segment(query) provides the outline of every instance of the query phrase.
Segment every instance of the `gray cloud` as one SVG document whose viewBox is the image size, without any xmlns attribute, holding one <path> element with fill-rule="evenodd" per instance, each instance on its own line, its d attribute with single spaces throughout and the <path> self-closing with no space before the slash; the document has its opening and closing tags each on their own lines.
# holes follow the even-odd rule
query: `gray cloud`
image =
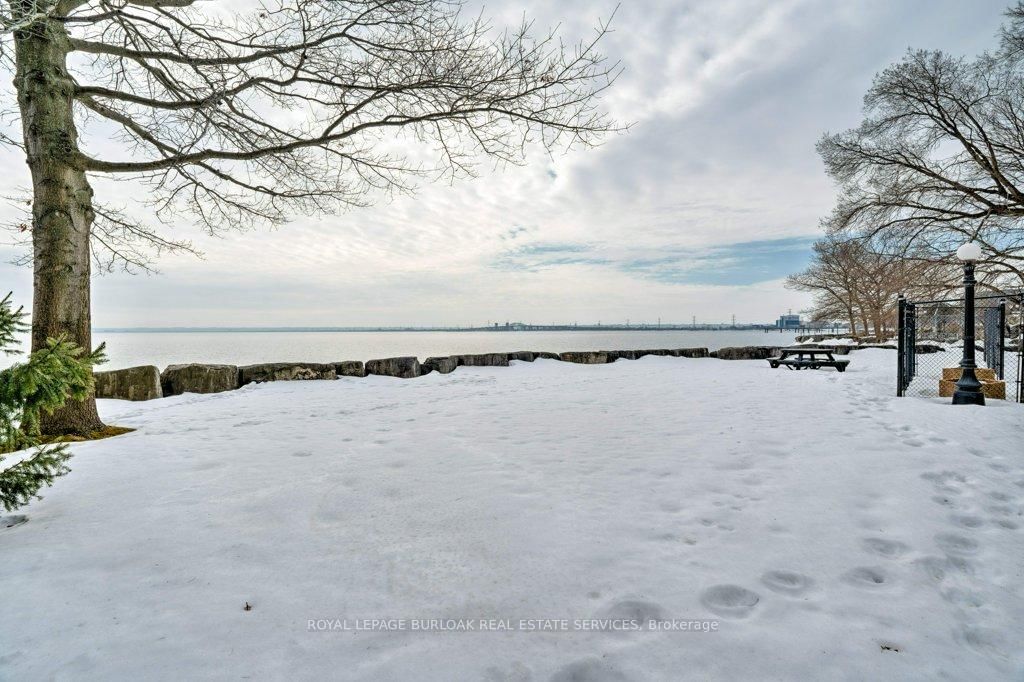
<svg viewBox="0 0 1024 682">
<path fill-rule="evenodd" d="M 861 98 L 873 75 L 913 45 L 973 55 L 991 44 L 1007 0 L 907 0 L 900 2 L 809 0 L 635 0 L 621 6 L 605 51 L 627 68 L 606 104 L 618 119 L 636 123 L 628 133 L 611 138 L 601 148 L 551 159 L 539 154 L 524 168 L 485 169 L 478 180 L 422 187 L 416 196 L 337 216 L 296 219 L 280 229 L 210 238 L 196 233 L 185 219 L 172 227 L 177 237 L 192 237 L 207 255 L 204 261 L 179 256 L 163 259 L 156 277 L 105 276 L 95 281 L 94 311 L 97 326 L 308 325 L 459 323 L 501 318 L 533 320 L 724 317 L 723 309 L 743 319 L 772 319 L 780 310 L 803 307 L 804 297 L 781 289 L 780 276 L 798 265 L 834 197 L 813 149 L 822 132 L 846 128 L 858 122 Z M 560 23 L 568 37 L 584 37 L 615 5 L 581 0 L 501 2 L 485 5 L 497 24 L 518 22 L 524 12 L 542 26 Z M 130 205 L 141 190 L 127 183 L 96 182 L 97 195 Z M 23 161 L 6 152 L 3 194 L 28 181 Z M 30 274 L 0 265 L 0 281 L 27 302 Z M 89 144 L 107 149 L 113 144 L 106 129 L 88 129 Z"/>
</svg>

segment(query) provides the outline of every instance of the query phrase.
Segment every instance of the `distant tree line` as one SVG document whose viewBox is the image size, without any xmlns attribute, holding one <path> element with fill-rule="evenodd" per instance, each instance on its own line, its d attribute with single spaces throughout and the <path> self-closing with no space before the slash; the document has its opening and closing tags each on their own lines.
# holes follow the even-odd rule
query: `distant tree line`
<svg viewBox="0 0 1024 682">
<path fill-rule="evenodd" d="M 966 241 L 978 242 L 984 253 L 977 270 L 981 288 L 998 292 L 1020 289 L 1024 283 L 1024 121 L 1024 0 L 1008 9 L 997 48 L 970 60 L 937 50 L 910 50 L 903 58 L 876 76 L 864 99 L 864 118 L 859 126 L 841 133 L 824 135 L 817 145 L 828 175 L 839 185 L 835 209 L 821 222 L 827 236 L 815 244 L 812 265 L 787 280 L 789 288 L 814 293 L 812 318 L 847 321 L 854 332 L 880 334 L 894 323 L 897 294 L 915 296 L 953 293 L 959 283 L 960 269 L 953 253 Z"/>
<path fill-rule="evenodd" d="M 958 275 L 956 270 L 945 263 L 906 257 L 873 249 L 870 243 L 855 239 L 826 238 L 815 243 L 812 264 L 806 269 L 787 278 L 788 288 L 813 293 L 812 318 L 814 322 L 839 321 L 847 323 L 854 335 L 872 335 L 880 337 L 893 328 L 896 319 L 897 295 L 902 294 L 913 297 L 937 295 L 953 286 Z"/>
</svg>

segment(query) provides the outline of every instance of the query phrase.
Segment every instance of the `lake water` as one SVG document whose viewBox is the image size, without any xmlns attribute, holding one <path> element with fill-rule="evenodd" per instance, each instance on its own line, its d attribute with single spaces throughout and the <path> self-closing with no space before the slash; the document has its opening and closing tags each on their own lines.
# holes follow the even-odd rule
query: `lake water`
<svg viewBox="0 0 1024 682">
<path fill-rule="evenodd" d="M 164 332 L 94 332 L 94 343 L 106 341 L 109 361 L 102 369 L 113 369 L 149 364 L 162 368 L 170 364 L 196 362 L 242 365 L 266 362 L 304 361 L 309 362 L 328 362 L 417 355 L 421 360 L 429 356 L 526 350 L 558 352 L 569 351 L 706 347 L 712 350 L 729 346 L 764 345 L 788 345 L 794 341 L 794 333 L 732 330 L 704 331 L 617 330 L 613 331 L 525 332 L 318 332 L 289 330 L 260 332 L 240 331 Z"/>
</svg>

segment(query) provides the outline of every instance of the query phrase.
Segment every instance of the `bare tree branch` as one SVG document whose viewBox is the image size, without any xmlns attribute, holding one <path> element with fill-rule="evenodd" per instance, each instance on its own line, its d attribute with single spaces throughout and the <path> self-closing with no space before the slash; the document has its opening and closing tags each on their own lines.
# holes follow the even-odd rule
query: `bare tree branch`
<svg viewBox="0 0 1024 682">
<path fill-rule="evenodd" d="M 90 251 L 95 272 L 102 274 L 116 271 L 156 273 L 155 262 L 161 255 L 172 253 L 187 253 L 200 258 L 204 255 L 190 241 L 169 239 L 161 235 L 158 230 L 148 227 L 129 216 L 121 209 L 101 204 L 94 204 L 95 219 L 92 230 Z M 0 229 L 9 233 L 11 237 L 7 244 L 23 248 L 23 252 L 11 261 L 13 264 L 27 266 L 32 265 L 32 205 L 31 192 L 25 189 L 21 194 L 4 198 L 16 216 L 0 225 Z"/>
<path fill-rule="evenodd" d="M 811 313 L 816 320 L 841 320 L 849 324 L 852 334 L 881 337 L 894 327 L 898 293 L 913 296 L 933 295 L 953 287 L 958 279 L 958 270 L 945 263 L 902 253 L 889 253 L 884 243 L 827 238 L 814 243 L 814 257 L 809 268 L 786 279 L 788 288 L 814 294 L 814 304 Z"/>
<path fill-rule="evenodd" d="M 600 23 L 591 39 L 569 47 L 553 32 L 536 37 L 529 21 L 510 31 L 497 32 L 481 17 L 466 17 L 458 0 L 270 0 L 254 3 L 250 12 L 230 16 L 212 4 L 182 0 L 83 0 L 42 5 L 46 18 L 63 24 L 78 116 L 88 125 L 116 126 L 125 154 L 110 158 L 79 147 L 69 151 L 66 162 L 90 174 L 131 176 L 144 181 L 161 220 L 185 209 L 209 232 L 247 227 L 261 221 L 283 222 L 290 213 L 330 213 L 412 189 L 415 177 L 470 177 L 483 159 L 518 165 L 532 146 L 552 151 L 597 144 L 607 133 L 622 129 L 597 108 L 600 96 L 620 74 L 620 65 L 607 62 L 596 48 L 610 27 Z M 33 25 L 23 9 L 10 11 L 24 26 Z M 6 3 L 16 9 L 28 1 Z"/>
<path fill-rule="evenodd" d="M 817 145 L 828 172 L 841 187 L 835 211 L 823 222 L 827 232 L 840 238 L 882 239 L 887 247 L 917 258 L 949 261 L 955 248 L 967 240 L 979 241 L 985 253 L 985 263 L 1024 282 L 1018 275 L 1024 267 L 1024 147 L 1024 66 L 1014 41 L 1024 45 L 1024 2 L 1009 12 L 1010 22 L 1004 27 L 1001 50 L 970 60 L 935 51 L 913 51 L 877 76 L 865 99 L 865 118 L 859 127 L 840 134 L 826 135 Z"/>
</svg>

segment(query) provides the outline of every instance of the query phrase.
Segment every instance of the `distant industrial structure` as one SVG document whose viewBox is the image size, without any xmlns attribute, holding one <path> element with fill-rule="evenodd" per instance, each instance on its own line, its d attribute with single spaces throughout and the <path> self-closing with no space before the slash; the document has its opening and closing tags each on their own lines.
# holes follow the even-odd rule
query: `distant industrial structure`
<svg viewBox="0 0 1024 682">
<path fill-rule="evenodd" d="M 780 316 L 776 322 L 776 327 L 780 329 L 799 329 L 803 327 L 800 315 L 798 314 L 792 314 L 791 312 Z"/>
<path fill-rule="evenodd" d="M 486 331 L 509 332 L 548 331 L 714 331 L 728 330 L 787 331 L 811 331 L 832 328 L 838 326 L 830 323 L 815 323 L 803 322 L 799 314 L 782 315 L 775 323 L 737 323 L 734 315 L 731 322 L 698 322 L 694 315 L 690 323 L 670 323 L 659 320 L 657 322 L 591 323 L 539 324 L 520 322 L 488 322 L 486 326 L 472 327 L 445 328 L 444 331 Z"/>
</svg>

